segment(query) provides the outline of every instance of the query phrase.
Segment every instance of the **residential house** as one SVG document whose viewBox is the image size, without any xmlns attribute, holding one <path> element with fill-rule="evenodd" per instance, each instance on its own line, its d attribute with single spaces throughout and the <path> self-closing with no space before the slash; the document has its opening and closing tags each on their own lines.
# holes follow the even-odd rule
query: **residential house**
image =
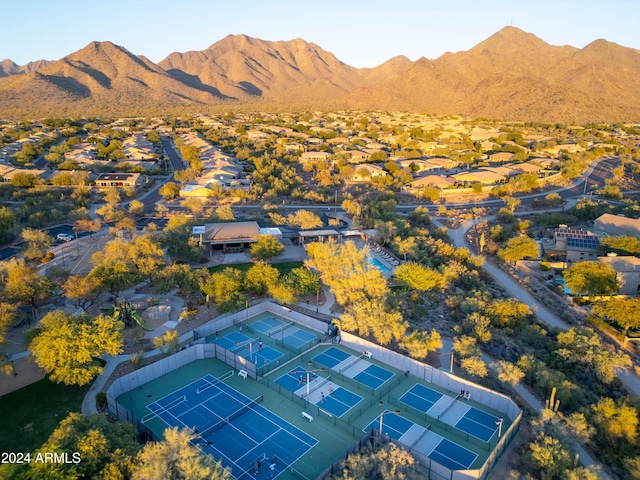
<svg viewBox="0 0 640 480">
<path fill-rule="evenodd" d="M 617 293 L 621 295 L 637 295 L 640 291 L 640 258 L 632 256 L 616 256 L 614 253 L 598 258 L 599 261 L 609 266 L 615 271 L 620 284 L 620 288 Z"/>
<path fill-rule="evenodd" d="M 146 177 L 139 173 L 103 173 L 98 175 L 95 181 L 95 186 L 100 187 L 134 188 L 138 188 L 146 183 Z"/>
<path fill-rule="evenodd" d="M 350 151 L 345 151 L 344 154 L 348 155 L 349 159 L 353 163 L 363 162 L 368 161 L 371 155 L 370 153 L 358 150 L 348 150 Z"/>
<path fill-rule="evenodd" d="M 314 151 L 310 152 L 303 152 L 300 157 L 300 161 L 304 162 L 327 161 L 331 155 L 330 153 L 326 152 L 319 152 Z"/>
<path fill-rule="evenodd" d="M 567 226 L 563 225 L 555 229 L 554 234 L 555 243 L 552 245 L 543 245 L 545 252 L 551 255 L 559 255 L 564 256 L 566 262 L 576 262 L 590 260 L 594 261 L 598 259 L 599 245 L 599 241 L 598 237 L 585 230 L 568 228 Z"/>
<path fill-rule="evenodd" d="M 441 175 L 428 175 L 421 177 L 419 177 L 403 187 L 404 190 L 418 190 L 423 189 L 428 186 L 432 186 L 441 189 L 445 189 L 454 185 L 456 181 L 453 178 Z"/>
<path fill-rule="evenodd" d="M 503 183 L 506 181 L 506 177 L 488 170 L 473 170 L 471 171 L 467 171 L 452 175 L 456 182 L 462 184 L 467 184 L 480 183 L 484 185 L 493 185 Z"/>
<path fill-rule="evenodd" d="M 374 177 L 385 176 L 387 175 L 387 172 L 383 169 L 375 165 L 369 164 L 362 164 L 357 167 L 353 176 L 352 180 L 357 182 L 362 181 L 367 181 Z"/>
<path fill-rule="evenodd" d="M 635 236 L 640 238 L 640 220 L 629 218 L 622 216 L 605 213 L 595 220 L 592 229 L 595 234 L 601 236 Z"/>
<path fill-rule="evenodd" d="M 513 161 L 516 155 L 510 152 L 497 152 L 490 155 L 489 156 L 489 161 L 493 163 L 508 163 Z"/>
</svg>

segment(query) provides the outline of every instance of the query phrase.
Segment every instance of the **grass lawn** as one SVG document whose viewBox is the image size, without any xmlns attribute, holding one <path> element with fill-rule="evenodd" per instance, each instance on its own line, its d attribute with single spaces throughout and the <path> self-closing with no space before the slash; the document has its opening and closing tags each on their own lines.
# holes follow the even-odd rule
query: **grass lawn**
<svg viewBox="0 0 640 480">
<path fill-rule="evenodd" d="M 46 378 L 0 397 L 0 412 L 2 412 L 2 427 L 0 431 L 0 452 L 32 452 L 41 446 L 62 420 L 71 412 L 81 410 L 82 401 L 91 384 L 81 387 L 64 385 L 55 383 Z"/>
<path fill-rule="evenodd" d="M 274 267 L 279 271 L 281 276 L 286 275 L 296 268 L 303 266 L 303 262 L 297 261 L 295 262 L 271 263 L 270 265 Z M 223 270 L 228 267 L 234 268 L 241 271 L 241 272 L 245 273 L 255 264 L 251 262 L 246 262 L 248 263 L 225 265 L 218 265 L 213 267 L 209 267 L 208 269 L 210 273 L 214 273 L 219 272 Z"/>
</svg>

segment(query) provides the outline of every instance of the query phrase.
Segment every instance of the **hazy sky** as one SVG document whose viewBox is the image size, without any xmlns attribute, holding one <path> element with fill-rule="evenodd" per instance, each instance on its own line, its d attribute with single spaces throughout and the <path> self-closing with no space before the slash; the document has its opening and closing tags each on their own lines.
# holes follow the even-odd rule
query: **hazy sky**
<svg viewBox="0 0 640 480">
<path fill-rule="evenodd" d="M 2 23 L 0 29 L 0 59 L 8 58 L 20 65 L 39 59 L 56 60 L 82 48 L 92 41 L 111 41 L 157 63 L 174 51 L 202 50 L 229 34 L 243 34 L 272 41 L 302 38 L 334 54 L 338 59 L 355 67 L 373 67 L 397 55 L 405 55 L 413 61 L 423 56 L 433 60 L 445 52 L 467 50 L 507 25 L 512 25 L 537 36 L 551 45 L 570 45 L 580 48 L 600 38 L 640 50 L 640 0 L 165 0 L 2 0 Z"/>
</svg>

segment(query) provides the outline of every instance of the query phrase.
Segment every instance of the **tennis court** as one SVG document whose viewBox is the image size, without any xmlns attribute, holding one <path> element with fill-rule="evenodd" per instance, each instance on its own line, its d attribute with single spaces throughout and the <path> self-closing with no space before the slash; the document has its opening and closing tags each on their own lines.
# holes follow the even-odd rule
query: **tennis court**
<svg viewBox="0 0 640 480">
<path fill-rule="evenodd" d="M 319 354 L 313 357 L 313 361 L 332 369 L 342 362 L 348 359 L 351 355 L 339 349 L 334 347 L 330 347 L 330 348 Z"/>
<path fill-rule="evenodd" d="M 224 376 L 217 379 L 211 375 L 206 375 L 150 404 L 146 407 L 152 412 L 142 419 L 143 424 L 157 417 L 170 426 L 186 427 L 194 430 L 198 435 L 194 443 L 202 450 L 222 460 L 223 465 L 231 468 L 233 476 L 239 480 L 271 478 L 272 473 L 268 468 L 272 459 L 276 464 L 276 475 L 286 469 L 318 443 L 316 439 L 305 433 L 260 405 L 262 396 L 252 400 L 223 382 Z M 255 465 L 257 461 L 265 463 L 256 474 Z"/>
<path fill-rule="evenodd" d="M 294 348 L 300 348 L 313 342 L 318 340 L 318 336 L 312 333 L 299 328 L 292 321 L 271 317 L 267 317 L 250 324 L 250 329 L 281 341 L 286 345 Z"/>
<path fill-rule="evenodd" d="M 478 456 L 476 453 L 461 446 L 445 438 L 441 438 L 440 442 L 437 445 L 427 456 L 442 465 L 452 470 L 466 470 L 470 468 Z"/>
<path fill-rule="evenodd" d="M 382 421 L 383 419 L 382 429 L 383 433 L 396 440 L 398 440 L 415 425 L 413 422 L 403 417 L 388 410 L 385 410 L 382 414 Z M 362 430 L 365 432 L 373 430 L 380 431 L 380 416 L 378 416 Z"/>
<path fill-rule="evenodd" d="M 383 433 L 394 439 L 414 448 L 444 466 L 453 470 L 464 470 L 469 469 L 478 456 L 475 452 L 467 449 L 431 431 L 429 427 L 425 428 L 395 413 L 385 410 L 382 414 L 383 423 L 382 427 Z M 380 430 L 380 415 L 362 431 Z"/>
<path fill-rule="evenodd" d="M 428 412 L 430 408 L 442 398 L 443 394 L 424 386 L 420 384 L 416 384 L 398 399 L 400 401 L 422 412 Z"/>
<path fill-rule="evenodd" d="M 500 420 L 498 417 L 482 411 L 474 407 L 470 407 L 459 421 L 454 426 L 485 442 L 489 442 L 497 430 Z"/>
<path fill-rule="evenodd" d="M 364 370 L 353 377 L 353 379 L 370 387 L 376 389 L 383 385 L 387 381 L 394 376 L 394 373 L 387 370 L 376 365 L 371 364 Z"/>
<path fill-rule="evenodd" d="M 260 339 L 249 337 L 239 332 L 232 332 L 218 339 L 213 342 L 224 348 L 231 351 L 237 355 L 242 356 L 258 366 L 262 366 L 280 358 L 284 355 L 277 350 L 265 345 L 260 346 Z"/>
</svg>

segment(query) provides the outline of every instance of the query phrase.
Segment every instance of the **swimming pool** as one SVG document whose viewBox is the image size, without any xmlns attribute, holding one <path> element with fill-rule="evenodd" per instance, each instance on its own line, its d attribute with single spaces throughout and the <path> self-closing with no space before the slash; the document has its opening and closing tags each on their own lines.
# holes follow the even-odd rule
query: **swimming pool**
<svg viewBox="0 0 640 480">
<path fill-rule="evenodd" d="M 378 260 L 372 256 L 368 256 L 368 259 L 369 263 L 377 268 L 383 273 L 390 273 L 393 271 L 390 269 Z"/>
</svg>

